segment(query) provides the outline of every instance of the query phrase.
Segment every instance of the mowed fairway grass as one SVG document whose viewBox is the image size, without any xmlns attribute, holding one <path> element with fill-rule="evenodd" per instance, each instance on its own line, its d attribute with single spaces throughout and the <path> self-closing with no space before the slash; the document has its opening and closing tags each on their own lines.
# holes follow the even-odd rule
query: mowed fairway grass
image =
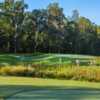
<svg viewBox="0 0 100 100">
<path fill-rule="evenodd" d="M 1 75 L 0 80 L 0 100 L 100 100 L 100 83 L 91 83 L 87 82 L 73 81 L 63 80 L 49 79 L 33 78 L 16 77 L 2 77 Z"/>
<path fill-rule="evenodd" d="M 84 61 L 88 62 L 88 60 L 94 59 L 96 60 L 96 64 L 100 64 L 100 57 L 89 56 L 79 55 L 64 54 L 41 54 L 35 53 L 37 54 L 0 54 L 0 63 L 1 67 L 3 65 L 11 65 L 26 64 L 43 64 L 50 65 L 57 64 L 55 65 L 60 64 L 69 64 L 69 65 L 73 63 L 73 61 L 74 63 L 76 59 L 79 59 L 81 61 L 82 59 L 82 61 L 86 60 Z"/>
</svg>

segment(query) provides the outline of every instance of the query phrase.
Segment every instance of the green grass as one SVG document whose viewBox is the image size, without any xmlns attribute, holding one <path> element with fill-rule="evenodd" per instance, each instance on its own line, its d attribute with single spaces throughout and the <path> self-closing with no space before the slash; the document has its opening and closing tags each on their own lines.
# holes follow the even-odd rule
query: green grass
<svg viewBox="0 0 100 100">
<path fill-rule="evenodd" d="M 100 83 L 89 82 L 75 81 L 62 80 L 52 79 L 31 78 L 19 77 L 2 77 L 1 75 L 0 80 L 0 100 L 38 100 L 100 100 Z M 100 64 L 100 60 L 99 57 L 87 56 L 79 55 L 55 54 L 20 54 L 22 55 L 16 54 L 4 54 L 0 55 L 0 63 L 1 67 L 3 65 L 11 66 L 9 65 L 16 65 L 14 66 L 21 64 L 44 64 L 48 65 L 67 64 L 73 64 L 73 61 L 74 63 L 76 59 L 79 59 L 81 61 L 87 61 L 91 59 L 95 59 L 97 64 Z"/>
<path fill-rule="evenodd" d="M 67 87 L 65 86 L 72 87 L 74 86 L 79 87 L 83 87 L 92 88 L 96 88 L 100 89 L 100 83 L 91 82 L 93 83 L 89 82 L 75 81 L 71 80 L 73 81 L 69 80 L 71 81 L 67 80 L 63 80 L 53 79 L 46 79 L 36 78 L 32 78 L 18 77 L 2 77 L 1 75 L 0 80 L 0 85 L 3 85 L 1 84 L 6 85 L 26 85 L 41 86 L 63 86 Z M 39 84 L 40 83 L 42 84 Z"/>
<path fill-rule="evenodd" d="M 52 79 L 48 79 L 34 78 L 15 77 L 2 77 L 1 75 L 0 80 L 0 97 L 7 100 L 99 100 L 100 98 L 100 83 L 80 82 L 82 81 L 73 81 Z M 1 98 L 0 100 L 2 100 Z"/>
<path fill-rule="evenodd" d="M 83 60 L 88 62 L 88 60 L 92 59 L 96 59 L 96 57 L 92 56 L 77 55 L 65 54 L 1 54 L 0 57 L 0 64 L 3 65 L 12 65 L 21 64 L 25 63 L 23 64 L 29 64 L 27 63 L 31 64 L 29 63 L 36 64 L 49 64 L 47 65 L 52 64 L 50 65 L 55 64 L 70 64 L 75 63 L 75 60 L 78 59 L 81 61 L 83 61 Z M 99 63 L 100 63 L 99 61 L 100 61 L 100 59 L 97 63 Z M 98 57 L 97 59 L 99 59 Z"/>
</svg>

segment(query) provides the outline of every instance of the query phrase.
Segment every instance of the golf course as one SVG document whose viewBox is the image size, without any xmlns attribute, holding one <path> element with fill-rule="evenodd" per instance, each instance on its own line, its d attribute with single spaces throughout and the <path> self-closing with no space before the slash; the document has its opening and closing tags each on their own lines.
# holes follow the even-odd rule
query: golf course
<svg viewBox="0 0 100 100">
<path fill-rule="evenodd" d="M 50 65 L 63 64 L 67 64 L 71 65 L 76 63 L 75 62 L 76 60 L 80 60 L 81 65 L 83 62 L 83 66 L 84 64 L 86 65 L 88 64 L 90 60 L 95 60 L 96 65 L 99 65 L 100 64 L 99 59 L 100 61 L 100 57 L 92 56 L 83 55 L 67 54 L 60 54 L 44 53 L 36 53 L 34 54 L 1 54 L 0 57 L 0 65 L 16 65 L 20 64 L 18 65 L 23 64 L 43 64 Z"/>
<path fill-rule="evenodd" d="M 100 13 L 97 12 L 100 11 L 100 0 L 0 0 L 0 100 L 100 100 Z"/>
<path fill-rule="evenodd" d="M 99 73 L 99 62 L 98 57 L 90 56 L 77 55 L 61 54 L 16 54 L 1 54 L 0 57 L 0 76 L 0 100 L 99 100 L 100 98 L 100 83 L 95 81 L 99 81 L 99 75 L 97 80 L 96 80 L 94 76 L 94 72 L 95 70 L 95 73 Z M 88 63 L 90 62 L 88 61 L 94 60 L 94 58 L 96 62 L 95 65 L 90 66 Z M 80 77 L 79 79 L 74 79 L 78 74 L 77 75 L 73 72 L 75 72 L 77 73 L 81 71 L 81 73 L 79 73 Z M 86 74 L 84 69 L 86 69 L 87 70 L 89 75 L 86 75 L 85 79 L 81 74 L 82 72 L 82 75 Z M 78 59 L 80 62 L 79 66 L 76 65 L 74 61 Z M 72 75 L 75 77 L 69 78 L 71 73 L 74 74 Z M 26 70 L 27 66 L 31 67 L 28 71 Z M 36 68 L 36 70 L 32 71 L 32 70 Z M 89 71 L 93 71 L 93 72 L 90 73 Z M 39 73 L 37 75 L 37 72 L 41 72 Z M 88 77 L 86 82 L 86 77 Z M 30 72 L 34 74 L 30 74 Z M 58 77 L 54 77 L 54 75 L 56 76 Z M 35 76 L 34 71 L 36 74 Z M 27 77 L 28 74 L 30 75 L 29 77 L 28 75 Z M 70 73 L 67 71 L 70 71 Z M 58 71 L 59 74 L 57 74 Z M 92 76 L 93 73 L 93 78 Z M 78 66 L 78 70 L 77 68 Z M 59 69 L 60 67 L 60 71 Z M 90 76 L 91 74 L 91 78 Z M 27 76 L 26 77 L 23 76 Z"/>
<path fill-rule="evenodd" d="M 0 100 L 99 100 L 100 98 L 100 83 L 96 83 L 84 82 L 76 81 L 60 80 L 49 79 L 33 78 L 16 77 L 2 77 L 1 75 L 0 80 Z"/>
</svg>

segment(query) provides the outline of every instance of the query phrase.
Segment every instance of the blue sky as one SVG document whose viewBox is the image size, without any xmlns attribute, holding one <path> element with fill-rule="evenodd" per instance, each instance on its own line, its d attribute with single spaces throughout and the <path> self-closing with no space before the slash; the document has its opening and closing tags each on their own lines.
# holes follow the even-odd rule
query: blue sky
<svg viewBox="0 0 100 100">
<path fill-rule="evenodd" d="M 79 11 L 80 15 L 88 18 L 93 22 L 100 25 L 100 0 L 25 0 L 25 1 L 29 6 L 29 10 L 36 9 L 46 8 L 49 3 L 54 2 L 54 1 L 59 2 L 60 6 L 64 9 L 64 12 L 66 16 L 71 16 L 73 10 L 76 9 Z M 0 0 L 1 1 L 3 0 Z"/>
<path fill-rule="evenodd" d="M 100 25 L 100 0 L 25 0 L 25 2 L 29 4 L 29 9 L 31 10 L 37 8 L 43 8 L 47 7 L 48 4 L 55 1 L 59 2 L 60 5 L 63 9 L 64 7 L 64 12 L 66 16 L 70 16 L 71 15 L 73 10 L 76 9 L 78 10 L 81 16 L 84 16 L 88 18 L 93 22 Z"/>
</svg>

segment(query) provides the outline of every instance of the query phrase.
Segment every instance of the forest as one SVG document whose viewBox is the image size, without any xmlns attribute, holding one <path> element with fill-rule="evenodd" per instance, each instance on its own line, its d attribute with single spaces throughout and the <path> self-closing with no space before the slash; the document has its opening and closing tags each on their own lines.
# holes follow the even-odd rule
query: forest
<svg viewBox="0 0 100 100">
<path fill-rule="evenodd" d="M 84 54 L 96 55 L 100 55 L 100 26 L 92 22 L 92 21 L 85 17 L 80 15 L 78 10 L 74 9 L 72 12 L 72 16 L 67 16 L 65 15 L 62 7 L 56 2 L 54 2 L 50 4 L 44 9 L 33 9 L 32 11 L 28 11 L 28 5 L 23 1 L 25 0 L 16 0 L 18 1 L 12 0 L 5 0 L 2 2 L 0 2 L 0 53 L 33 53 L 37 52 L 48 53 L 57 53 Z"/>
</svg>

